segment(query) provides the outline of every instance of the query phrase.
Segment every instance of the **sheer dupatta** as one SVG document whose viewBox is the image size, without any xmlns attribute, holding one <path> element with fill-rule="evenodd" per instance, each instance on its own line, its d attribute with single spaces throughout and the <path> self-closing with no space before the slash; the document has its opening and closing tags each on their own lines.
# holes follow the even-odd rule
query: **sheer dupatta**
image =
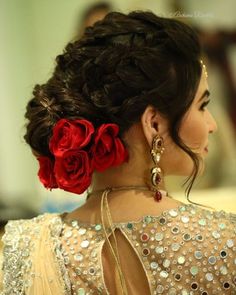
<svg viewBox="0 0 236 295">
<path fill-rule="evenodd" d="M 70 281 L 64 263 L 62 255 L 60 251 L 60 247 L 61 247 L 59 238 L 61 231 L 62 226 L 60 217 L 48 218 L 47 222 L 44 222 L 42 225 L 39 236 L 31 237 L 35 239 L 33 249 L 31 253 L 31 259 L 32 265 L 30 273 L 26 274 L 25 280 L 30 280 L 30 287 L 26 291 L 26 295 L 55 295 L 53 294 L 62 295 L 72 294 L 71 293 Z"/>
</svg>

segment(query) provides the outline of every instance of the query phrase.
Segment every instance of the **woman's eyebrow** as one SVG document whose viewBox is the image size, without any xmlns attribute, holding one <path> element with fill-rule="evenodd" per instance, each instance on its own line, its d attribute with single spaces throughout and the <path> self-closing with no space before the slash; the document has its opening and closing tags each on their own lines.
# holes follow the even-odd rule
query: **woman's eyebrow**
<svg viewBox="0 0 236 295">
<path fill-rule="evenodd" d="M 199 99 L 200 102 L 204 97 L 209 97 L 210 95 L 210 93 L 208 89 L 206 89 L 203 93 Z"/>
</svg>

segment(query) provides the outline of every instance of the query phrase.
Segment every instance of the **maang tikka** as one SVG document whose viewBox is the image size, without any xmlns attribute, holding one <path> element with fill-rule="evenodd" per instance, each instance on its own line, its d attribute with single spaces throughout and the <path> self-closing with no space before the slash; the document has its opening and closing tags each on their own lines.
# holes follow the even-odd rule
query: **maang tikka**
<svg viewBox="0 0 236 295">
<path fill-rule="evenodd" d="M 159 185 L 162 181 L 162 172 L 160 166 L 159 168 L 159 164 L 161 157 L 161 155 L 164 151 L 164 147 L 163 138 L 158 134 L 153 138 L 152 145 L 151 154 L 153 161 L 155 165 L 151 170 L 151 180 L 153 188 L 154 192 L 155 190 L 155 195 L 154 197 L 157 202 L 159 202 L 162 198 L 162 193 L 159 189 L 158 187 Z"/>
</svg>

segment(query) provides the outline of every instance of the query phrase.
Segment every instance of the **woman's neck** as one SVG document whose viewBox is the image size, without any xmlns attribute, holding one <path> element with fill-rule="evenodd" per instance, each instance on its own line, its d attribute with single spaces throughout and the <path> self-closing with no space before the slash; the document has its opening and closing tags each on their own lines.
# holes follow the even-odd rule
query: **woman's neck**
<svg viewBox="0 0 236 295">
<path fill-rule="evenodd" d="M 152 189 L 152 186 L 150 180 L 140 176 L 141 177 L 135 176 L 135 177 L 130 176 L 129 178 L 125 178 L 120 176 L 115 177 L 114 175 L 107 176 L 103 174 L 102 177 L 94 178 L 93 181 L 91 188 L 91 193 L 93 192 L 105 190 L 107 188 L 117 188 L 121 187 L 123 188 L 127 187 L 127 189 L 131 187 L 137 187 L 137 189 L 140 187 L 146 187 Z M 164 177 L 158 187 L 158 189 L 162 190 L 166 190 L 165 186 Z"/>
</svg>

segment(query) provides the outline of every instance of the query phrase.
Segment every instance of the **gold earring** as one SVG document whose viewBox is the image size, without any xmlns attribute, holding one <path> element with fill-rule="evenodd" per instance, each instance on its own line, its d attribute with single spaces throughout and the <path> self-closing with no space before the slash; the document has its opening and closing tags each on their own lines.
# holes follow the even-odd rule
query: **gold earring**
<svg viewBox="0 0 236 295">
<path fill-rule="evenodd" d="M 158 134 L 153 138 L 152 145 L 151 154 L 153 161 L 155 165 L 151 170 L 151 180 L 153 188 L 154 192 L 155 190 L 155 195 L 154 197 L 157 202 L 159 202 L 162 198 L 162 194 L 160 190 L 158 188 L 159 185 L 162 181 L 162 172 L 160 166 L 159 168 L 159 164 L 161 157 L 161 155 L 164 151 L 164 145 L 163 138 Z"/>
</svg>

